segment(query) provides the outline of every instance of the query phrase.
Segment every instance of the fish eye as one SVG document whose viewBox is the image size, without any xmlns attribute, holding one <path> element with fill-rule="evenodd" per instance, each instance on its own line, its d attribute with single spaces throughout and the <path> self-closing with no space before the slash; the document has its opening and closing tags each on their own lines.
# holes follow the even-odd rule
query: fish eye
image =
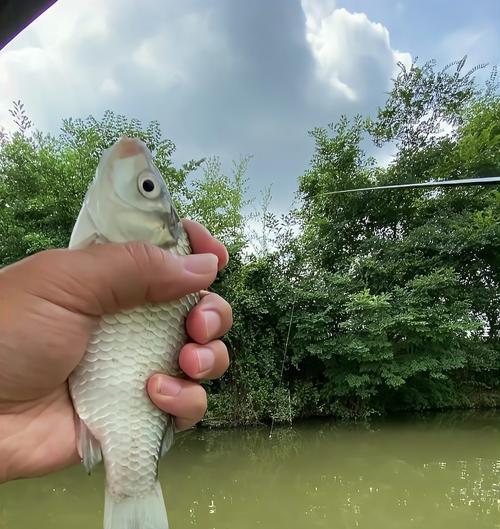
<svg viewBox="0 0 500 529">
<path fill-rule="evenodd" d="M 141 194 L 145 197 L 151 199 L 157 198 L 160 195 L 161 189 L 157 182 L 155 180 L 152 174 L 148 173 L 144 173 L 139 175 L 138 182 L 138 187 Z"/>
<path fill-rule="evenodd" d="M 149 193 L 153 191 L 155 187 L 153 181 L 149 179 L 145 179 L 142 183 L 142 187 L 145 192 Z"/>
</svg>

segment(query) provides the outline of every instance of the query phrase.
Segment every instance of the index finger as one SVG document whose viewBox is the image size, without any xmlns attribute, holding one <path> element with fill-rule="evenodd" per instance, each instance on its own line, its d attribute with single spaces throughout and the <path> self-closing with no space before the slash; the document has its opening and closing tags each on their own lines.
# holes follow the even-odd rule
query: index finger
<svg viewBox="0 0 500 529">
<path fill-rule="evenodd" d="M 210 253 L 216 255 L 218 259 L 218 270 L 222 270 L 227 265 L 229 258 L 227 250 L 223 244 L 211 235 L 209 231 L 202 225 L 195 221 L 187 219 L 183 219 L 182 223 L 189 237 L 193 252 L 194 253 Z"/>
</svg>

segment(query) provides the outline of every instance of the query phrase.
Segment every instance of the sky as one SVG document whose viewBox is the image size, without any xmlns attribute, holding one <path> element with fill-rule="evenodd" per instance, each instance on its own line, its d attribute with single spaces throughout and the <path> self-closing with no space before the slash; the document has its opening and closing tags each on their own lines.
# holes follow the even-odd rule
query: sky
<svg viewBox="0 0 500 529">
<path fill-rule="evenodd" d="M 383 103 L 399 62 L 409 65 L 417 56 L 421 62 L 434 58 L 442 66 L 467 54 L 471 65 L 479 63 L 500 64 L 500 2 L 496 0 L 350 0 L 182 0 L 60 0 L 0 52 L 0 126 L 10 131 L 13 126 L 8 110 L 14 100 L 22 99 L 37 129 L 56 134 L 64 117 L 101 116 L 106 109 L 145 121 L 159 120 L 165 135 L 178 146 L 173 161 L 178 165 L 192 158 L 219 156 L 226 172 L 231 172 L 232 161 L 247 155 L 252 156 L 248 171 L 250 197 L 271 184 L 274 210 L 287 211 L 293 199 L 298 177 L 307 169 L 315 147 L 307 131 L 336 121 L 341 115 L 373 115 Z M 390 152 L 375 153 L 381 163 L 388 163 Z"/>
</svg>

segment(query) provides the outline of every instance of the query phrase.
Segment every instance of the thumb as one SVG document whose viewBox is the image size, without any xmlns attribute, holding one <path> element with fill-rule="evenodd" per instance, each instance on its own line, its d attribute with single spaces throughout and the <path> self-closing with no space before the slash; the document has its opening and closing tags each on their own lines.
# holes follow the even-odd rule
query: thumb
<svg viewBox="0 0 500 529">
<path fill-rule="evenodd" d="M 111 244 L 95 245 L 83 250 L 50 250 L 40 253 L 12 266 L 12 272 L 25 273 L 19 284 L 21 288 L 27 288 L 34 294 L 70 310 L 96 316 L 128 309 L 148 303 L 161 303 L 180 298 L 184 295 L 208 288 L 217 275 L 218 258 L 212 254 L 193 254 L 185 256 L 178 256 L 147 243 L 141 242 L 131 242 L 124 244 Z"/>
</svg>

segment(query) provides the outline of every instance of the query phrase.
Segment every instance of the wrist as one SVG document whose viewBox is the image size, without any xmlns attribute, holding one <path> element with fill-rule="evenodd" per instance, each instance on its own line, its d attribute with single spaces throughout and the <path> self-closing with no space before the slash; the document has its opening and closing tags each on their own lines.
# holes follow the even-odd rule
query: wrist
<svg viewBox="0 0 500 529">
<path fill-rule="evenodd" d="M 29 458 L 30 454 L 26 452 L 25 447 L 26 438 L 30 435 L 26 428 L 26 424 L 20 408 L 16 408 L 2 409 L 2 404 L 0 400 L 0 483 L 4 483 L 22 477 L 25 469 L 23 468 Z"/>
</svg>

